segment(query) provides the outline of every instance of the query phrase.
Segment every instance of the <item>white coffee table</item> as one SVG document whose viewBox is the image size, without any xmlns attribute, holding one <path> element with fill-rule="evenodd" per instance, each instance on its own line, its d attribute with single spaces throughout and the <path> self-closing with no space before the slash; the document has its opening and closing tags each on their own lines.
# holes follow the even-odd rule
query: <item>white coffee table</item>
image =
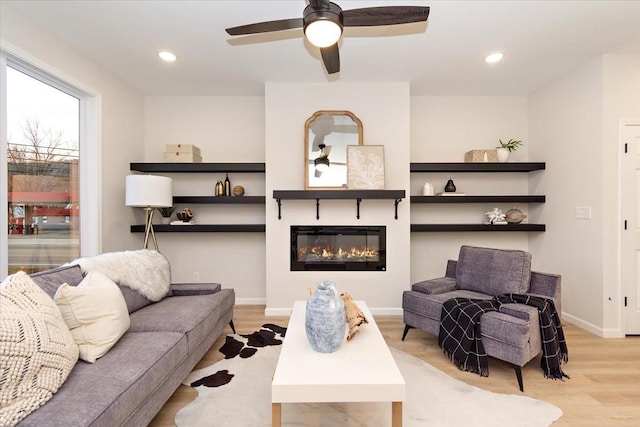
<svg viewBox="0 0 640 427">
<path fill-rule="evenodd" d="M 366 304 L 362 301 L 355 301 L 370 323 L 362 325 L 351 342 L 345 341 L 334 353 L 319 353 L 312 349 L 306 336 L 305 325 L 306 301 L 296 301 L 289 322 L 288 327 L 272 382 L 272 426 L 277 427 L 281 425 L 281 403 L 324 402 L 392 402 L 392 426 L 397 427 L 402 426 L 402 403 L 405 399 L 405 382 Z"/>
</svg>

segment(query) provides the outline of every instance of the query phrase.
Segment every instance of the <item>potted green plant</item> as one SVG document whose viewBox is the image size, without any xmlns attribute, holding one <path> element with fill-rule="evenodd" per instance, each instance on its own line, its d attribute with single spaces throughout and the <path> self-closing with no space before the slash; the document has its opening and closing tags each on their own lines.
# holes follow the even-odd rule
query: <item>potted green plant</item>
<svg viewBox="0 0 640 427">
<path fill-rule="evenodd" d="M 171 219 L 171 216 L 175 209 L 175 207 L 165 207 L 161 208 L 157 208 L 157 209 L 160 213 L 162 217 L 161 222 L 164 224 L 169 224 Z"/>
<path fill-rule="evenodd" d="M 499 139 L 499 144 L 501 144 L 497 147 L 497 152 L 498 162 L 506 162 L 508 159 L 510 153 L 516 150 L 523 145 L 522 141 L 513 139 L 509 139 L 506 143 Z"/>
</svg>

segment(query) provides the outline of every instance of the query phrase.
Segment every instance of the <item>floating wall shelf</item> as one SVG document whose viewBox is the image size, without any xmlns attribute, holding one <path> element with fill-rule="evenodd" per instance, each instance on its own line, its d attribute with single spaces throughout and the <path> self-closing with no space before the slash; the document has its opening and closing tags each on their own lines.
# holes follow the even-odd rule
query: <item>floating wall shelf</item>
<svg viewBox="0 0 640 427">
<path fill-rule="evenodd" d="M 265 163 L 130 163 L 130 170 L 146 173 L 265 173 Z M 154 231 L 159 232 L 265 232 L 265 224 L 204 224 L 182 225 L 170 225 L 154 224 Z M 265 204 L 265 196 L 173 196 L 173 204 Z M 144 232 L 144 225 L 131 225 L 130 232 Z"/>
<path fill-rule="evenodd" d="M 356 200 L 356 218 L 360 219 L 360 204 L 363 199 L 390 199 L 394 200 L 395 210 L 395 219 L 398 219 L 398 205 L 406 195 L 405 190 L 274 190 L 273 197 L 278 202 L 278 219 L 282 219 L 281 212 L 281 201 L 286 199 L 295 200 L 316 200 L 316 219 L 320 219 L 319 212 L 320 200 L 328 199 L 347 200 Z"/>
<path fill-rule="evenodd" d="M 543 162 L 528 162 L 524 163 L 410 163 L 410 173 L 430 173 L 471 172 L 484 172 L 488 173 L 503 172 L 530 172 L 540 170 L 544 170 L 547 165 Z"/>
<path fill-rule="evenodd" d="M 156 173 L 162 172 L 167 173 L 232 173 L 265 173 L 265 163 L 130 163 L 130 170 L 149 173 L 155 172 Z"/>
<path fill-rule="evenodd" d="M 543 232 L 547 229 L 544 224 L 519 224 L 497 225 L 473 224 L 411 224 L 411 232 Z"/>
<path fill-rule="evenodd" d="M 265 224 L 204 224 L 178 225 L 154 224 L 154 228 L 155 232 L 265 232 Z M 145 225 L 131 225 L 131 232 L 135 233 L 140 232 L 145 233 Z"/>
<path fill-rule="evenodd" d="M 486 195 L 484 196 L 411 196 L 410 199 L 411 203 L 544 203 L 547 198 L 543 195 Z"/>
<path fill-rule="evenodd" d="M 233 197 L 225 196 L 173 196 L 173 204 L 265 204 L 265 196 L 231 196 Z"/>
<path fill-rule="evenodd" d="M 547 167 L 544 162 L 527 162 L 523 163 L 410 163 L 410 173 L 525 173 L 543 170 Z M 472 203 L 545 203 L 547 198 L 543 195 L 467 195 L 463 196 L 410 196 L 411 204 Z M 512 224 L 495 226 L 479 224 L 411 224 L 411 232 L 511 232 L 515 231 L 526 232 L 544 232 L 546 228 L 544 224 Z"/>
</svg>

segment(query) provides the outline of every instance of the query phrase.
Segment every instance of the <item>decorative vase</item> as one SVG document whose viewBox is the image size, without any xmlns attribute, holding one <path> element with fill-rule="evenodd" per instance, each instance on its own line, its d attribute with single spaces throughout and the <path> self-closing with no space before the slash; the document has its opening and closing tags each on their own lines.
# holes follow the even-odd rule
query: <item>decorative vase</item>
<svg viewBox="0 0 640 427">
<path fill-rule="evenodd" d="M 243 196 L 245 192 L 245 188 L 239 185 L 234 187 L 232 192 L 234 196 Z"/>
<path fill-rule="evenodd" d="M 509 152 L 507 149 L 503 148 L 497 148 L 497 158 L 499 163 L 502 163 L 507 162 L 509 156 Z"/>
<path fill-rule="evenodd" d="M 449 179 L 446 184 L 445 188 L 444 189 L 445 192 L 456 192 L 456 187 L 452 179 Z"/>
<path fill-rule="evenodd" d="M 162 217 L 161 220 L 161 224 L 170 224 L 171 220 L 171 218 L 169 217 Z"/>
<path fill-rule="evenodd" d="M 525 214 L 520 210 L 516 208 L 512 208 L 506 212 L 506 214 L 505 218 L 508 223 L 517 224 L 521 223 L 523 220 L 527 218 L 527 215 Z"/>
<path fill-rule="evenodd" d="M 313 295 L 307 300 L 306 307 L 305 330 L 310 344 L 314 351 L 324 353 L 330 353 L 336 351 L 344 340 L 346 331 L 346 326 L 344 302 L 337 291 L 333 282 L 327 281 L 322 281 L 317 283 L 317 288 Z"/>
</svg>

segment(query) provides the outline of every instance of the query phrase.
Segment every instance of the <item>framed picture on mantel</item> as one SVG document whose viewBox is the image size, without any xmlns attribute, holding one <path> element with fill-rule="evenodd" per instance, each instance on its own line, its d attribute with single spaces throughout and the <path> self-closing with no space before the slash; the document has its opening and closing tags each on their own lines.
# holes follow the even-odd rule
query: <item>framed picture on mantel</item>
<svg viewBox="0 0 640 427">
<path fill-rule="evenodd" d="M 347 147 L 347 173 L 348 179 L 347 185 L 348 189 L 384 189 L 385 183 L 384 146 L 380 145 L 351 145 Z"/>
</svg>

